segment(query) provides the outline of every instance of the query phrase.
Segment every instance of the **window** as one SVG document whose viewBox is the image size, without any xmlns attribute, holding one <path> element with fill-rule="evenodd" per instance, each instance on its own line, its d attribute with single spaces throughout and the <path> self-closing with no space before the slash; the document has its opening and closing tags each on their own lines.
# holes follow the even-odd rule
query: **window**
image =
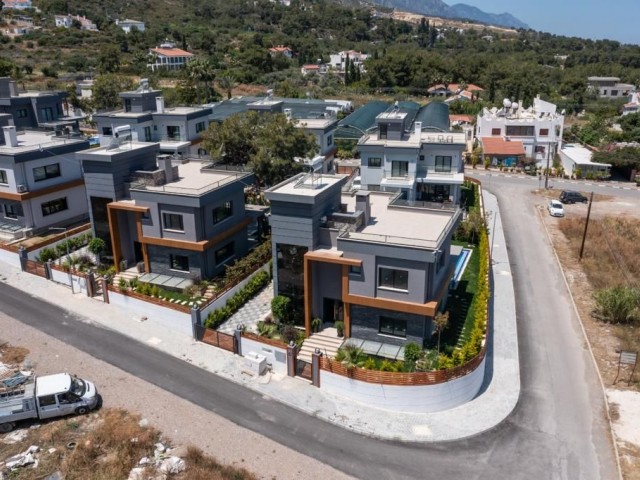
<svg viewBox="0 0 640 480">
<path fill-rule="evenodd" d="M 16 113 L 18 119 L 19 118 L 27 118 L 28 114 L 28 110 L 26 109 L 18 109 Z"/>
<path fill-rule="evenodd" d="M 196 133 L 199 133 L 204 131 L 205 129 L 206 131 L 206 122 L 200 122 L 196 124 Z"/>
<path fill-rule="evenodd" d="M 330 146 L 333 144 L 333 136 L 331 135 L 330 134 L 327 138 L 327 145 Z"/>
<path fill-rule="evenodd" d="M 543 146 L 536 146 L 535 149 L 535 153 L 540 153 L 544 154 L 545 152 L 545 147 Z"/>
<path fill-rule="evenodd" d="M 58 212 L 63 211 L 68 209 L 67 201 L 66 197 L 62 198 L 43 203 L 41 206 L 42 210 L 42 215 L 47 216 Z"/>
<path fill-rule="evenodd" d="M 387 139 L 388 131 L 388 125 L 386 124 L 379 124 L 379 139 Z"/>
<path fill-rule="evenodd" d="M 215 259 L 217 266 L 227 260 L 234 255 L 234 243 L 232 242 L 228 244 L 215 251 Z"/>
<path fill-rule="evenodd" d="M 8 184 L 8 180 L 7 171 L 5 170 L 0 170 L 0 184 Z"/>
<path fill-rule="evenodd" d="M 40 109 L 40 112 L 41 120 L 47 122 L 47 121 L 51 121 L 54 119 L 53 114 L 53 109 L 50 107 L 45 107 Z"/>
<path fill-rule="evenodd" d="M 442 251 L 438 251 L 437 253 L 436 272 L 437 273 L 439 273 L 442 268 L 444 267 L 445 263 L 445 255 Z"/>
<path fill-rule="evenodd" d="M 549 129 L 540 129 L 539 134 L 539 136 L 548 136 L 549 132 Z"/>
<path fill-rule="evenodd" d="M 506 136 L 535 136 L 535 126 L 506 126 Z"/>
<path fill-rule="evenodd" d="M 178 126 L 167 126 L 167 135 L 169 139 L 176 140 L 180 140 L 181 136 L 180 135 L 180 127 Z"/>
<path fill-rule="evenodd" d="M 408 291 L 408 271 L 404 270 L 399 270 L 387 268 L 380 268 L 379 273 L 379 281 L 378 283 L 379 287 L 389 288 Z"/>
<path fill-rule="evenodd" d="M 127 112 L 131 112 L 132 107 L 131 103 L 131 99 L 124 99 L 124 111 Z"/>
<path fill-rule="evenodd" d="M 54 164 L 48 165 L 47 166 L 37 167 L 33 169 L 34 180 L 37 182 L 40 181 L 57 177 L 61 175 L 60 171 L 60 167 L 58 163 Z"/>
<path fill-rule="evenodd" d="M 425 156 L 423 155 L 419 155 L 419 159 L 420 161 L 424 161 L 425 160 Z"/>
<path fill-rule="evenodd" d="M 216 224 L 228 218 L 232 215 L 232 201 L 227 201 L 221 206 L 213 209 L 213 223 Z"/>
<path fill-rule="evenodd" d="M 56 400 L 54 395 L 45 395 L 47 396 L 42 396 L 38 398 L 39 405 L 42 407 L 54 405 L 56 405 Z"/>
<path fill-rule="evenodd" d="M 610 95 L 613 96 L 617 96 L 618 94 L 618 90 L 611 90 L 611 91 Z"/>
<path fill-rule="evenodd" d="M 501 128 L 492 128 L 491 135 L 494 136 L 500 136 L 501 134 Z"/>
<path fill-rule="evenodd" d="M 408 175 L 408 162 L 400 161 L 392 161 L 392 177 L 407 177 Z"/>
<path fill-rule="evenodd" d="M 362 275 L 362 267 L 360 266 L 356 266 L 352 265 L 349 269 L 349 274 L 354 275 Z"/>
<path fill-rule="evenodd" d="M 406 338 L 407 321 L 402 319 L 398 319 L 387 317 L 380 317 L 379 322 L 379 333 L 389 335 Z"/>
<path fill-rule="evenodd" d="M 110 127 L 104 127 L 103 126 L 102 131 L 103 136 L 112 136 L 113 134 L 112 128 Z"/>
<path fill-rule="evenodd" d="M 452 156 L 435 156 L 435 172 L 451 172 Z"/>
<path fill-rule="evenodd" d="M 144 134 L 145 142 L 151 142 L 152 140 L 151 126 L 146 126 L 145 128 L 144 126 Z"/>
<path fill-rule="evenodd" d="M 168 230 L 184 231 L 183 219 L 182 215 L 176 214 L 167 213 L 163 213 L 163 220 L 164 228 Z"/>
<path fill-rule="evenodd" d="M 367 164 L 369 168 L 381 168 L 382 166 L 382 159 L 383 158 L 379 157 L 368 158 L 368 164 Z"/>
<path fill-rule="evenodd" d="M 170 255 L 170 268 L 173 270 L 185 271 L 189 271 L 189 261 L 188 256 L 182 255 Z"/>
<path fill-rule="evenodd" d="M 18 217 L 18 205 L 16 204 L 5 204 L 4 207 L 4 216 L 7 218 L 13 219 L 17 219 Z"/>
</svg>

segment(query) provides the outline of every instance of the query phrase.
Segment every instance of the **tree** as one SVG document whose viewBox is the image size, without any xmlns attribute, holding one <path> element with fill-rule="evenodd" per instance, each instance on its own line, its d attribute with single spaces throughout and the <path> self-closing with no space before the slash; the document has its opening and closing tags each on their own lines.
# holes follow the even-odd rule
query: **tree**
<svg viewBox="0 0 640 480">
<path fill-rule="evenodd" d="M 99 262 L 103 253 L 106 251 L 107 247 L 106 242 L 102 239 L 98 237 L 93 237 L 90 241 L 88 245 L 88 251 L 95 255 Z"/>
<path fill-rule="evenodd" d="M 221 89 L 227 94 L 227 99 L 232 99 L 232 91 L 234 87 L 235 89 L 236 83 L 236 79 L 232 74 L 228 72 L 224 72 L 218 79 L 218 84 Z"/>
<path fill-rule="evenodd" d="M 120 105 L 120 100 L 119 93 L 123 91 L 128 91 L 134 89 L 134 82 L 128 77 L 115 74 L 99 75 L 94 82 L 92 99 L 93 107 L 98 110 L 103 110 L 114 109 Z"/>
<path fill-rule="evenodd" d="M 98 71 L 103 74 L 109 73 L 113 73 L 117 72 L 120 66 L 120 53 L 121 53 L 117 47 L 113 45 L 107 45 L 102 48 L 98 54 L 97 65 L 98 63 Z"/>
<path fill-rule="evenodd" d="M 449 322 L 449 312 L 437 312 L 433 320 L 436 331 L 438 335 L 437 350 L 439 356 L 440 350 L 440 340 L 441 332 L 445 330 L 448 326 Z"/>
<path fill-rule="evenodd" d="M 196 86 L 198 98 L 198 103 L 208 103 L 211 98 L 215 96 L 215 92 L 211 86 L 211 82 L 215 79 L 215 71 L 210 61 L 205 58 L 196 58 L 187 63 L 185 68 L 186 78 Z"/>
</svg>

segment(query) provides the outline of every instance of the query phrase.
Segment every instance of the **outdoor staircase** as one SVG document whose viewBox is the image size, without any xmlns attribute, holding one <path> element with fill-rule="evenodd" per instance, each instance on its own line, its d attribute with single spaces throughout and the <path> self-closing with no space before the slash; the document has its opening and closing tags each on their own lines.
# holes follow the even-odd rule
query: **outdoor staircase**
<svg viewBox="0 0 640 480">
<path fill-rule="evenodd" d="M 312 359 L 312 355 L 316 348 L 320 349 L 325 357 L 334 359 L 337 351 L 345 340 L 344 338 L 338 338 L 336 328 L 326 328 L 318 333 L 313 334 L 303 342 L 302 346 L 298 354 L 298 359 L 306 362 L 311 363 Z"/>
<path fill-rule="evenodd" d="M 114 276 L 112 284 L 115 286 L 119 286 L 120 279 L 122 278 L 124 279 L 128 282 L 135 278 L 139 277 L 140 274 L 136 271 L 129 269 L 130 270 L 126 270 L 122 271 Z"/>
</svg>

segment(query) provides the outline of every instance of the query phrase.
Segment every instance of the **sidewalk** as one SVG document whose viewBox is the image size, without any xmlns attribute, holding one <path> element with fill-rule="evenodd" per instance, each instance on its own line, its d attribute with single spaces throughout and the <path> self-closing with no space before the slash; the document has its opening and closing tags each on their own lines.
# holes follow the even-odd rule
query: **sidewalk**
<svg viewBox="0 0 640 480">
<path fill-rule="evenodd" d="M 144 319 L 114 305 L 106 306 L 103 302 L 91 299 L 79 293 L 72 295 L 68 288 L 42 278 L 22 272 L 4 263 L 0 263 L 0 277 L 8 284 L 26 291 L 72 312 L 77 321 L 87 321 L 131 337 L 175 357 L 186 361 L 316 417 L 362 434 L 389 440 L 420 442 L 450 441 L 477 435 L 500 424 L 516 406 L 520 392 L 520 380 L 514 294 L 510 267 L 499 212 L 494 225 L 494 212 L 498 212 L 497 199 L 485 191 L 485 210 L 489 213 L 490 243 L 493 255 L 493 275 L 495 288 L 492 338 L 487 357 L 485 381 L 478 397 L 464 405 L 447 411 L 425 414 L 396 413 L 374 408 L 329 394 L 299 379 L 273 374 L 260 377 L 251 377 L 243 373 L 244 361 L 233 354 L 196 341 L 191 337 L 178 334 L 152 317 Z"/>
</svg>

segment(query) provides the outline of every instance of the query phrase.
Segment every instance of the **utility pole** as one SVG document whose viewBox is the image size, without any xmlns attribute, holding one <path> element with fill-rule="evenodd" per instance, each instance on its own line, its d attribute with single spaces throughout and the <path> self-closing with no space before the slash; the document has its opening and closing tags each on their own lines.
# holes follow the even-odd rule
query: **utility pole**
<svg viewBox="0 0 640 480">
<path fill-rule="evenodd" d="M 550 158 L 549 151 L 547 151 L 547 157 L 545 173 L 545 190 L 549 189 L 548 188 L 549 173 L 550 167 L 549 169 L 550 162 Z"/>
<path fill-rule="evenodd" d="M 581 261 L 583 257 L 584 248 L 585 244 L 590 215 L 592 205 L 593 197 L 593 192 L 591 192 L 590 197 L 587 215 L 581 245 L 579 256 L 579 260 Z"/>
</svg>

